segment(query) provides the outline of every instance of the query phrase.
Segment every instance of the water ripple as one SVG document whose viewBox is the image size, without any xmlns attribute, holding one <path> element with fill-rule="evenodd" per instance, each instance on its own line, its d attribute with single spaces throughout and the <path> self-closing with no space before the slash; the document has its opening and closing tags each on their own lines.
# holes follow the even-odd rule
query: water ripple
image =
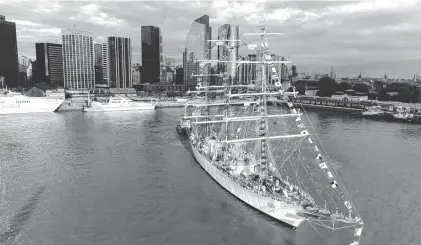
<svg viewBox="0 0 421 245">
<path fill-rule="evenodd" d="M 322 231 L 322 238 L 306 223 L 295 232 L 251 209 L 222 189 L 205 173 L 192 157 L 188 144 L 188 139 L 177 134 L 174 128 L 183 112 L 181 108 L 141 113 L 136 112 L 118 113 L 64 113 L 49 115 L 15 115 L 2 118 L 2 136 L 0 140 L 0 218 L 0 243 L 27 244 L 111 244 L 274 244 L 278 245 L 349 244 L 350 231 L 332 234 Z M 362 120 L 328 112 L 316 113 L 308 113 L 330 156 L 336 160 L 338 170 L 365 222 L 365 228 L 361 244 L 421 244 L 421 184 L 418 180 L 421 173 L 419 161 L 421 157 L 421 127 L 413 125 Z M 46 191 L 34 191 L 39 186 Z"/>
</svg>

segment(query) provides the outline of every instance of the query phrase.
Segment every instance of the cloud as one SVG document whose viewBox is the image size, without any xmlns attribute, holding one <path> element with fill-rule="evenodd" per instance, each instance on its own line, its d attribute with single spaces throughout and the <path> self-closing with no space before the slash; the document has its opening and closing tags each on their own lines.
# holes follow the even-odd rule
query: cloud
<svg viewBox="0 0 421 245">
<path fill-rule="evenodd" d="M 247 2 L 249 1 L 241 2 L 231 2 L 224 0 L 211 1 L 210 8 L 213 14 L 211 19 L 212 23 L 220 24 L 224 24 L 230 21 L 235 21 L 236 19 L 240 20 L 245 20 L 249 24 L 255 24 L 254 19 L 247 17 L 254 14 L 255 18 L 264 11 L 264 3 L 267 1 L 259 1 Z"/>
<path fill-rule="evenodd" d="M 321 17 L 321 14 L 318 14 L 314 12 L 308 11 L 304 11 L 297 8 L 279 8 L 281 9 L 276 9 L 272 12 L 267 15 L 267 21 L 276 21 L 280 24 L 284 23 L 287 21 L 292 20 L 302 22 L 312 21 Z"/>
<path fill-rule="evenodd" d="M 99 5 L 93 3 L 91 4 L 85 5 L 80 9 L 80 13 L 77 16 L 73 17 L 74 16 L 69 17 L 69 20 L 76 20 L 89 22 L 98 25 L 109 27 L 117 27 L 122 25 L 125 24 L 125 21 L 121 19 L 116 18 L 106 13 L 100 11 Z"/>
<path fill-rule="evenodd" d="M 240 32 L 258 32 L 261 21 L 266 20 L 269 32 L 282 32 L 286 34 L 278 38 L 269 38 L 269 44 L 273 53 L 289 56 L 296 65 L 299 71 L 316 71 L 328 74 L 331 65 L 337 67 L 339 75 L 355 76 L 361 72 L 366 75 L 382 76 L 387 72 L 389 76 L 412 77 L 414 73 L 420 73 L 421 61 L 421 3 L 413 0 L 363 1 L 356 2 L 330 1 L 234 1 L 220 0 L 199 2 L 191 1 L 89 1 L 77 2 L 60 1 L 56 2 L 38 1 L 27 2 L 3 1 L 0 7 L 7 20 L 16 21 L 19 53 L 35 57 L 34 42 L 61 42 L 60 30 L 76 26 L 81 29 L 91 31 L 95 42 L 102 42 L 107 37 L 113 35 L 132 38 L 133 63 L 141 62 L 141 25 L 154 25 L 160 27 L 163 33 L 164 55 L 174 56 L 181 63 L 187 33 L 193 21 L 204 14 L 209 14 L 214 38 L 220 25 L 229 23 L 240 25 Z M 258 39 L 252 37 L 242 36 L 243 41 L 258 43 Z M 248 54 L 249 50 L 241 50 L 242 54 Z"/>
<path fill-rule="evenodd" d="M 62 5 L 61 5 L 58 3 L 44 1 L 41 1 L 37 2 L 37 7 L 32 10 L 34 12 L 44 14 L 51 14 L 59 12 L 62 10 L 63 10 Z"/>
<path fill-rule="evenodd" d="M 402 9 L 409 8 L 415 6 L 419 3 L 419 0 L 379 0 L 373 1 L 364 1 L 355 3 L 345 4 L 341 6 L 328 7 L 328 13 L 338 15 L 346 14 L 365 13 L 373 12 L 378 11 L 395 11 L 398 9 Z"/>
<path fill-rule="evenodd" d="M 45 25 L 37 23 L 31 21 L 21 20 L 15 20 L 13 21 L 17 24 L 16 25 L 26 26 L 33 27 L 40 27 Z"/>
</svg>

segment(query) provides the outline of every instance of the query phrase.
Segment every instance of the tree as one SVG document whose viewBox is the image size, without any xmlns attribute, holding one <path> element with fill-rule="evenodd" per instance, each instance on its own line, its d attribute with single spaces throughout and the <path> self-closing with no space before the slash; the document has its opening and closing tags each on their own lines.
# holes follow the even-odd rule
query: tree
<svg viewBox="0 0 421 245">
<path fill-rule="evenodd" d="M 373 83 L 374 88 L 383 88 L 383 83 L 384 82 L 378 80 L 374 81 L 374 85 Z"/>
<path fill-rule="evenodd" d="M 300 96 L 301 95 L 305 95 L 305 85 L 306 87 L 305 81 L 298 81 L 294 83 L 294 85 L 296 89 Z"/>
<path fill-rule="evenodd" d="M 339 91 L 343 91 L 347 90 L 351 88 L 351 85 L 350 84 L 345 82 L 341 82 L 340 84 L 337 84 L 337 89 L 335 90 Z"/>
<path fill-rule="evenodd" d="M 318 87 L 319 89 L 317 95 L 323 97 L 330 97 L 335 91 L 336 93 L 336 81 L 333 79 L 329 77 L 324 77 L 320 79 L 318 83 Z"/>
<path fill-rule="evenodd" d="M 358 84 L 354 84 L 353 89 L 358 92 L 368 93 L 369 92 L 369 88 L 366 84 L 360 83 L 356 83 Z"/>
</svg>

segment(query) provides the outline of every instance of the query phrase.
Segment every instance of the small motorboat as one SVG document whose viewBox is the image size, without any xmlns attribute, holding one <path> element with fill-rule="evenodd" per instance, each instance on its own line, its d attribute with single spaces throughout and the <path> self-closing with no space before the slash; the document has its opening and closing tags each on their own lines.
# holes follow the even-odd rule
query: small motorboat
<svg viewBox="0 0 421 245">
<path fill-rule="evenodd" d="M 181 118 L 180 124 L 176 126 L 176 129 L 179 134 L 184 134 L 188 135 L 188 133 L 191 127 L 190 120 L 183 118 Z"/>
</svg>

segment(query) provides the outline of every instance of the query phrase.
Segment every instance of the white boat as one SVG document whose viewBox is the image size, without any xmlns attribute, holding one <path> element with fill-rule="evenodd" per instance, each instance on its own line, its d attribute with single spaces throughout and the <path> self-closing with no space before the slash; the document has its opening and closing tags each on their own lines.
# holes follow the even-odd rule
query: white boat
<svg viewBox="0 0 421 245">
<path fill-rule="evenodd" d="M 93 111 L 125 111 L 148 110 L 153 110 L 156 108 L 156 104 L 151 102 L 136 102 L 128 98 L 124 97 L 108 97 L 104 103 L 99 102 L 95 101 L 91 102 L 89 106 L 84 106 L 83 109 L 84 112 Z"/>
<path fill-rule="evenodd" d="M 411 108 L 407 107 L 398 106 L 396 110 L 396 112 L 393 116 L 395 120 L 396 119 L 400 121 L 412 121 L 413 118 L 414 120 L 414 114 L 412 113 L 410 113 L 410 109 Z"/>
<path fill-rule="evenodd" d="M 47 91 L 47 95 L 43 97 L 32 97 L 28 96 L 18 93 L 12 92 L 6 89 L 2 90 L 0 89 L 0 115 L 9 114 L 35 113 L 44 112 L 52 112 L 56 111 L 65 100 L 65 96 L 64 92 L 51 92 Z"/>
<path fill-rule="evenodd" d="M 363 227 L 363 221 L 346 190 L 335 168 L 335 164 L 317 145 L 320 138 L 311 136 L 301 117 L 300 109 L 296 108 L 288 96 L 296 96 L 298 92 L 288 92 L 282 85 L 276 64 L 290 64 L 290 61 L 273 61 L 269 51 L 266 35 L 276 33 L 267 33 L 263 26 L 261 32 L 250 34 L 261 36 L 260 49 L 257 54 L 257 61 L 196 60 L 199 64 L 200 74 L 194 75 L 198 80 L 197 90 L 189 93 L 197 94 L 196 98 L 187 101 L 182 119 L 188 120 L 190 144 L 194 157 L 203 169 L 220 185 L 240 200 L 267 215 L 296 229 L 305 221 L 309 222 L 313 227 L 317 226 L 326 228 L 334 231 L 352 227 L 354 231 L 354 240 L 351 245 L 358 245 Z M 234 80 L 226 76 L 221 79 L 207 79 L 213 74 L 207 74 L 210 70 L 205 66 L 214 62 L 225 63 L 256 64 L 256 81 L 252 84 L 240 80 Z M 218 40 L 216 46 L 221 45 L 233 48 L 229 43 L 238 40 Z M 202 98 L 202 103 L 197 103 L 197 98 Z M 273 106 L 268 105 L 268 101 L 273 102 Z M 268 72 L 272 78 L 265 77 Z"/>
<path fill-rule="evenodd" d="M 180 121 L 180 124 L 176 126 L 176 129 L 179 134 L 184 134 L 188 135 L 188 133 L 191 129 L 190 119 L 189 121 L 189 119 L 185 119 L 183 116 Z"/>
<path fill-rule="evenodd" d="M 384 112 L 381 106 L 372 106 L 367 108 L 365 108 L 367 109 L 362 112 L 362 116 L 377 116 L 384 115 Z"/>
</svg>

